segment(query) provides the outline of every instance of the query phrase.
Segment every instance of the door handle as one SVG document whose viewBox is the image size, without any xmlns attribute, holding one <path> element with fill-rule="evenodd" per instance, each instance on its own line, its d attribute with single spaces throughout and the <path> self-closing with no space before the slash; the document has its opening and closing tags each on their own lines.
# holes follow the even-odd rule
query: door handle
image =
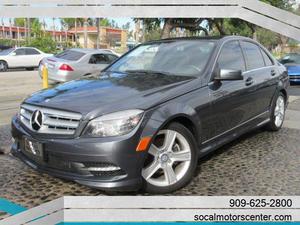
<svg viewBox="0 0 300 225">
<path fill-rule="evenodd" d="M 271 76 L 275 76 L 276 75 L 276 71 L 275 70 L 271 70 Z"/>
<path fill-rule="evenodd" d="M 245 82 L 245 85 L 248 86 L 252 85 L 254 81 L 255 80 L 251 77 L 248 77 Z"/>
</svg>

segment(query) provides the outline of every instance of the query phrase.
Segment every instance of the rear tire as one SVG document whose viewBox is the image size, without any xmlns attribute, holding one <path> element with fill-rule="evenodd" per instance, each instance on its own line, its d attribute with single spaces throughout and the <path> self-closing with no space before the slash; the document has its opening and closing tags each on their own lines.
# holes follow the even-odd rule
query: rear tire
<svg viewBox="0 0 300 225">
<path fill-rule="evenodd" d="M 177 190 L 187 185 L 188 183 L 193 177 L 198 161 L 196 143 L 192 134 L 186 127 L 178 123 L 172 123 L 166 128 L 160 130 L 154 139 L 148 151 L 148 157 L 142 170 L 142 174 L 144 182 L 143 188 L 147 193 L 160 194 L 169 193 Z"/>
<path fill-rule="evenodd" d="M 8 69 L 8 65 L 6 61 L 1 60 L 0 63 L 0 72 L 6 72 Z"/>
<path fill-rule="evenodd" d="M 269 131 L 279 131 L 281 128 L 283 124 L 285 115 L 286 105 L 286 99 L 284 95 L 280 92 L 273 103 L 271 109 L 270 122 L 266 125 L 266 129 Z"/>
</svg>

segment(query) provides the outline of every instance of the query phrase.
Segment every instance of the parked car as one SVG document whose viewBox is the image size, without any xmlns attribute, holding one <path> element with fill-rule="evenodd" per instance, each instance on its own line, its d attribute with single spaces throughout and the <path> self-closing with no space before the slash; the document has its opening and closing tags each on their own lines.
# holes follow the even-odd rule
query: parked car
<svg viewBox="0 0 300 225">
<path fill-rule="evenodd" d="M 41 63 L 39 67 L 39 74 L 42 78 L 42 69 L 44 65 L 48 68 L 48 78 L 50 82 L 55 83 L 65 82 L 84 77 L 95 76 L 99 75 L 101 70 L 102 70 L 119 57 L 112 53 L 103 50 L 74 48 L 66 50 L 52 57 L 45 58 Z"/>
<path fill-rule="evenodd" d="M 41 61 L 44 57 L 48 57 L 53 55 L 52 54 L 48 54 L 43 52 L 36 48 L 28 47 L 20 47 L 18 48 L 12 48 L 4 50 L 0 52 L 0 71 L 7 71 L 7 69 L 12 68 L 24 68 L 28 70 L 31 70 L 38 67 Z"/>
<path fill-rule="evenodd" d="M 11 46 L 1 45 L 0 46 L 0 51 L 7 50 L 5 49 L 13 48 Z"/>
<path fill-rule="evenodd" d="M 170 39 L 145 43 L 127 53 L 105 69 L 100 77 L 73 81 L 31 95 L 21 104 L 19 114 L 12 119 L 12 135 L 15 141 L 12 147 L 12 153 L 34 169 L 96 188 L 110 190 L 136 190 L 142 187 L 147 191 L 153 193 L 165 193 L 174 191 L 186 185 L 192 178 L 199 158 L 245 133 L 260 126 L 272 131 L 278 131 L 282 126 L 288 99 L 289 81 L 286 68 L 274 59 L 266 49 L 251 39 L 235 36 L 221 38 L 192 38 Z"/>
<path fill-rule="evenodd" d="M 298 53 L 291 53 L 286 55 L 281 59 L 279 60 L 282 64 L 286 66 L 290 80 L 291 84 L 300 84 L 300 54 Z"/>
</svg>

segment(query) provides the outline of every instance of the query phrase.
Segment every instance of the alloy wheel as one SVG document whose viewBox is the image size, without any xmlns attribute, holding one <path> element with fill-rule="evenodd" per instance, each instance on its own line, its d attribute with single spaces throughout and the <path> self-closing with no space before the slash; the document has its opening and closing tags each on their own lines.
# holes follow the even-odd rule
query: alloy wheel
<svg viewBox="0 0 300 225">
<path fill-rule="evenodd" d="M 275 108 L 274 112 L 275 120 L 275 125 L 278 127 L 280 127 L 282 124 L 284 120 L 285 110 L 285 101 L 283 96 L 279 96 L 277 99 Z"/>
<path fill-rule="evenodd" d="M 188 170 L 190 166 L 191 162 L 191 148 L 188 142 L 184 136 L 177 131 L 171 130 L 166 129 L 159 132 L 151 145 L 149 149 L 149 154 L 150 158 L 145 166 L 142 171 L 142 175 L 147 182 L 155 186 L 165 187 L 170 186 L 176 183 L 184 177 Z"/>
<path fill-rule="evenodd" d="M 5 62 L 1 61 L 0 64 L 0 71 L 2 72 L 6 71 L 7 67 L 6 69 L 6 65 Z"/>
</svg>

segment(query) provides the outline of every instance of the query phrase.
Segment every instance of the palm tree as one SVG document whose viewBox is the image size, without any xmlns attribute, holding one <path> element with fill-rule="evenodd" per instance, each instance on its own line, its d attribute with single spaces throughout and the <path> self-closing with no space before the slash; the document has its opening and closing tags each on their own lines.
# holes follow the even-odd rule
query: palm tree
<svg viewBox="0 0 300 225">
<path fill-rule="evenodd" d="M 88 22 L 88 18 L 85 18 L 84 21 L 84 48 L 87 48 L 88 42 L 87 37 L 88 39 L 87 34 L 87 30 Z"/>
<path fill-rule="evenodd" d="M 9 29 L 10 37 L 12 40 L 12 21 L 10 17 L 9 19 Z"/>
<path fill-rule="evenodd" d="M 5 38 L 6 35 L 5 34 L 4 21 L 3 17 L 2 20 L 2 38 Z"/>
<path fill-rule="evenodd" d="M 77 36 L 77 19 L 76 17 L 74 22 L 75 32 L 75 41 L 77 47 L 77 41 L 78 43 Z"/>
<path fill-rule="evenodd" d="M 25 35 L 25 39 L 27 39 L 27 27 L 26 18 L 24 18 L 24 25 Z"/>
<path fill-rule="evenodd" d="M 96 18 L 97 33 L 97 37 L 96 48 L 99 49 L 100 47 L 100 18 Z"/>
<path fill-rule="evenodd" d="M 28 32 L 28 38 L 30 41 L 31 37 L 31 23 L 30 18 L 27 18 L 27 22 Z"/>
<path fill-rule="evenodd" d="M 52 34 L 53 36 L 53 40 L 55 40 L 55 28 L 56 30 L 55 25 L 55 18 L 52 18 L 53 26 L 53 30 Z"/>
</svg>

